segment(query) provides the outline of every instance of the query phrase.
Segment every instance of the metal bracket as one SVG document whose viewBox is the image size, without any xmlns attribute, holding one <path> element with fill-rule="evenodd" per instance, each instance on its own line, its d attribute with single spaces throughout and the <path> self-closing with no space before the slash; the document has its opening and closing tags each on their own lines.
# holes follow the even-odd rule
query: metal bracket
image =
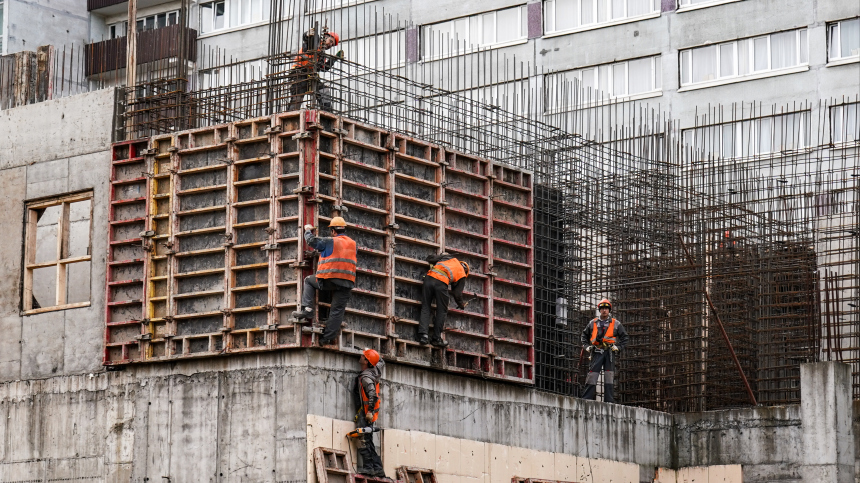
<svg viewBox="0 0 860 483">
<path fill-rule="evenodd" d="M 146 230 L 148 231 L 144 231 L 140 232 L 139 236 L 142 238 L 150 238 L 155 236 L 155 231 L 151 230 Z"/>
<path fill-rule="evenodd" d="M 385 229 L 395 230 L 393 231 L 399 230 L 399 225 L 396 223 L 393 223 L 386 225 Z"/>
<path fill-rule="evenodd" d="M 283 132 L 280 125 L 275 125 L 265 129 L 263 134 L 270 134 Z"/>
<path fill-rule="evenodd" d="M 310 264 L 306 261 L 301 261 L 303 262 L 295 262 L 288 265 L 291 268 L 296 268 L 303 269 L 310 268 Z"/>
<path fill-rule="evenodd" d="M 167 151 L 170 153 L 174 153 L 179 151 L 179 148 L 175 146 L 170 146 Z"/>
<path fill-rule="evenodd" d="M 233 236 L 233 232 L 229 232 L 224 234 L 225 242 L 221 245 L 224 247 L 231 247 L 234 245 Z"/>
<path fill-rule="evenodd" d="M 230 136 L 232 137 L 228 137 L 222 140 L 222 142 L 227 143 L 232 143 L 238 140 L 236 139 L 238 138 Z"/>
<path fill-rule="evenodd" d="M 152 334 L 150 333 L 144 333 L 134 338 L 139 341 L 150 340 L 152 339 Z"/>
<path fill-rule="evenodd" d="M 307 139 L 312 137 L 312 134 L 308 132 L 299 132 L 291 137 L 292 140 L 296 140 Z"/>
<path fill-rule="evenodd" d="M 348 206 L 342 205 L 333 205 L 333 209 L 337 211 L 339 211 L 343 214 L 345 214 L 349 212 L 349 210 Z"/>
<path fill-rule="evenodd" d="M 339 135 L 345 136 L 349 134 L 348 130 L 339 128 L 335 128 L 330 131 L 333 133 Z"/>
<path fill-rule="evenodd" d="M 219 159 L 218 162 L 222 164 L 231 165 L 233 164 L 233 161 L 228 158 L 222 158 L 224 159 Z"/>
<path fill-rule="evenodd" d="M 263 251 L 274 251 L 279 250 L 279 246 L 276 242 L 271 244 L 267 244 L 261 247 L 262 252 Z"/>
<path fill-rule="evenodd" d="M 302 187 L 292 190 L 293 194 L 299 194 L 308 196 L 312 196 L 314 192 L 314 187 L 312 186 L 302 186 Z"/>
</svg>

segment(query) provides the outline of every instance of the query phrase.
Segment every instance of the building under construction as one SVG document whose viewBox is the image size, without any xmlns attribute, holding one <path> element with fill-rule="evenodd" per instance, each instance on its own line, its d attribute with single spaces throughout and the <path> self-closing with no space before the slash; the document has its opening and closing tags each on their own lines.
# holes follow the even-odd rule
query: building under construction
<svg viewBox="0 0 860 483">
<path fill-rule="evenodd" d="M 4 328 L 0 399 L 0 481 L 96 479 L 102 481 L 384 481 L 360 475 L 346 432 L 354 428 L 351 390 L 361 349 L 374 347 L 387 362 L 378 440 L 387 475 L 411 483 L 481 479 L 494 482 L 853 481 L 859 446 L 854 442 L 860 386 L 860 95 L 782 106 L 741 103 L 696 112 L 694 126 L 682 129 L 670 113 L 633 102 L 606 101 L 576 80 L 541 72 L 480 48 L 468 56 L 386 70 L 319 52 L 331 65 L 297 73 L 296 32 L 349 29 L 349 18 L 292 15 L 297 21 L 270 22 L 269 56 L 236 62 L 184 40 L 162 59 L 145 60 L 123 88 L 117 65 L 93 64 L 94 48 L 84 55 L 86 80 L 34 64 L 27 75 L 77 86 L 53 100 L 38 88 L 0 118 L 10 137 L 0 147 L 4 275 L 0 296 Z M 302 225 L 326 226 L 333 216 L 345 216 L 358 247 L 358 279 L 336 345 L 317 348 L 329 301 L 322 295 L 316 320 L 293 320 L 304 277 L 315 272 L 315 255 L 300 237 Z M 449 312 L 443 350 L 415 342 L 425 257 L 444 250 L 470 262 L 466 308 Z M 617 405 L 580 401 L 588 363 L 579 335 L 605 296 L 631 338 L 618 360 Z M 400 48 L 391 36 L 381 35 L 361 45 L 374 52 Z M 272 1 L 271 19 L 284 19 L 294 6 Z M 385 30 L 400 30 L 400 23 L 384 16 Z M 499 78 L 489 89 L 479 78 Z"/>
</svg>

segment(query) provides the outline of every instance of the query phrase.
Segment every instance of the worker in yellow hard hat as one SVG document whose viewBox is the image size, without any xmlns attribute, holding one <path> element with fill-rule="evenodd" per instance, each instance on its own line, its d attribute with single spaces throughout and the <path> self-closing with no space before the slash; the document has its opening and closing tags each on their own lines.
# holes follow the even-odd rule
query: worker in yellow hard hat
<svg viewBox="0 0 860 483">
<path fill-rule="evenodd" d="M 604 402 L 615 402 L 613 392 L 614 388 L 615 358 L 628 343 L 629 337 L 623 325 L 614 318 L 609 316 L 613 306 L 608 299 L 604 298 L 598 303 L 597 307 L 600 315 L 589 322 L 581 334 L 581 342 L 590 359 L 589 371 L 587 375 L 582 399 L 596 400 L 596 387 L 601 370 L 604 374 Z"/>
<path fill-rule="evenodd" d="M 343 217 L 337 216 L 332 219 L 329 225 L 331 237 L 319 237 L 315 235 L 315 226 L 305 225 L 304 238 L 308 245 L 320 253 L 316 274 L 304 278 L 301 305 L 293 314 L 293 318 L 313 320 L 314 315 L 314 303 L 317 290 L 331 291 L 332 298 L 329 316 L 322 336 L 319 341 L 321 346 L 331 344 L 338 335 L 356 278 L 357 251 L 355 242 L 345 234 L 347 225 Z"/>
<path fill-rule="evenodd" d="M 376 350 L 366 348 L 362 353 L 359 361 L 361 369 L 355 384 L 355 392 L 358 409 L 355 420 L 357 427 L 366 429 L 357 442 L 358 452 L 362 459 L 362 465 L 356 469 L 358 473 L 370 476 L 385 477 L 381 459 L 376 450 L 373 440 L 374 425 L 378 418 L 381 405 L 380 380 L 385 364 Z"/>
<path fill-rule="evenodd" d="M 441 338 L 446 320 L 450 295 L 454 298 L 458 309 L 464 309 L 467 303 L 463 301 L 462 295 L 466 279 L 470 272 L 469 264 L 446 253 L 439 255 L 431 255 L 425 260 L 432 266 L 423 279 L 422 296 L 422 301 L 417 340 L 422 345 L 429 343 L 437 347 L 444 348 L 449 344 Z M 429 326 L 432 317 L 434 321 L 433 333 L 428 338 Z M 433 302 L 435 302 L 435 314 L 431 315 Z"/>
</svg>

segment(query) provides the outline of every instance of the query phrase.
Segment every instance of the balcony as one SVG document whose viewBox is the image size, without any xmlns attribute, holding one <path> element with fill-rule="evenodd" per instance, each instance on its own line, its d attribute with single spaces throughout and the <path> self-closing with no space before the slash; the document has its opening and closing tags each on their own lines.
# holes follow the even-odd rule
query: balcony
<svg viewBox="0 0 860 483">
<path fill-rule="evenodd" d="M 196 50 L 197 30 L 182 27 L 178 24 L 157 29 L 143 31 L 138 34 L 137 49 L 137 65 L 179 57 L 180 51 L 180 35 L 184 29 L 185 37 L 185 47 L 184 56 L 188 61 L 196 62 Z M 125 68 L 126 64 L 127 44 L 126 36 L 89 44 L 85 50 L 86 75 L 90 76 Z"/>
<path fill-rule="evenodd" d="M 87 0 L 87 11 L 97 13 L 101 15 L 112 15 L 128 11 L 127 10 L 127 6 L 128 0 Z M 172 0 L 138 0 L 138 10 L 149 7 L 170 2 Z"/>
</svg>

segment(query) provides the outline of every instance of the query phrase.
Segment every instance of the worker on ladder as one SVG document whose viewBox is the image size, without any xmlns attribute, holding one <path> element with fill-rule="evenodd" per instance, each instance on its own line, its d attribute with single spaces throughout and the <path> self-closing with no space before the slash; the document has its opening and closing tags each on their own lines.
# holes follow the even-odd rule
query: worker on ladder
<svg viewBox="0 0 860 483">
<path fill-rule="evenodd" d="M 328 71 L 345 56 L 342 50 L 338 51 L 333 57 L 325 55 L 324 51 L 338 45 L 340 41 L 338 33 L 324 30 L 321 38 L 316 35 L 314 28 L 303 34 L 301 48 L 295 59 L 288 75 L 290 96 L 288 111 L 299 110 L 305 94 L 310 93 L 315 97 L 317 108 L 327 111 L 332 111 L 332 98 L 328 89 L 319 77 L 319 73 Z"/>
<path fill-rule="evenodd" d="M 362 459 L 362 465 L 356 471 L 361 474 L 378 477 L 385 477 L 381 459 L 376 450 L 373 440 L 374 425 L 378 419 L 381 402 L 380 387 L 380 380 L 385 364 L 378 352 L 372 349 L 365 349 L 360 358 L 361 371 L 357 378 L 355 386 L 355 397 L 358 409 L 355 419 L 357 427 L 361 429 L 361 435 L 357 440 L 358 452 Z"/>
<path fill-rule="evenodd" d="M 589 354 L 590 360 L 589 371 L 586 378 L 584 391 L 582 395 L 582 399 L 596 400 L 596 386 L 601 370 L 604 370 L 604 402 L 614 403 L 613 388 L 614 390 L 615 358 L 628 343 L 629 337 L 622 324 L 609 316 L 613 306 L 608 299 L 604 298 L 597 304 L 600 315 L 589 322 L 581 334 L 581 342 L 585 351 Z"/>
<path fill-rule="evenodd" d="M 442 349 L 449 344 L 441 338 L 447 315 L 449 303 L 449 294 L 453 296 L 458 309 L 464 309 L 466 305 L 462 299 L 462 295 L 466 279 L 470 272 L 470 266 L 445 252 L 440 255 L 432 255 L 426 259 L 432 266 L 423 279 L 422 296 L 422 303 L 418 333 L 418 342 L 423 345 L 431 344 Z M 433 334 L 428 338 L 431 315 L 431 304 L 435 301 L 436 305 Z"/>
<path fill-rule="evenodd" d="M 332 343 L 339 333 L 351 292 L 355 285 L 357 257 L 356 243 L 345 234 L 347 225 L 343 217 L 337 216 L 332 219 L 329 225 L 331 237 L 319 237 L 314 234 L 315 226 L 305 225 L 304 237 L 307 244 L 320 253 L 316 274 L 304 278 L 301 306 L 292 314 L 294 318 L 312 320 L 314 316 L 314 302 L 317 290 L 330 291 L 332 296 L 329 315 L 324 331 L 319 341 L 320 345 L 327 345 Z"/>
</svg>

